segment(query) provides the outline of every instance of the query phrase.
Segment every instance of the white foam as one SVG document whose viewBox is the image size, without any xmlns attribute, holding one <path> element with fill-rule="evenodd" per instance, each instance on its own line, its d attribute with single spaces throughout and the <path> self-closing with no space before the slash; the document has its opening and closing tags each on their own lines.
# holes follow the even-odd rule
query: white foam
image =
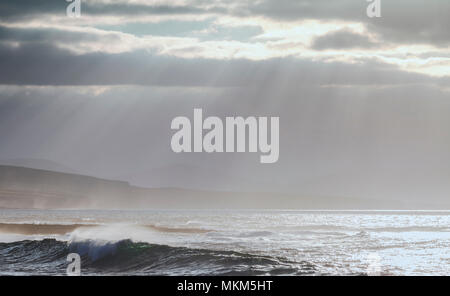
<svg viewBox="0 0 450 296">
<path fill-rule="evenodd" d="M 86 228 L 80 228 L 75 230 L 70 234 L 69 238 L 69 242 L 75 242 L 91 240 L 92 241 L 100 241 L 115 242 L 127 239 L 137 242 L 159 243 L 158 240 L 158 233 L 142 226 L 133 224 L 109 224 Z"/>
</svg>

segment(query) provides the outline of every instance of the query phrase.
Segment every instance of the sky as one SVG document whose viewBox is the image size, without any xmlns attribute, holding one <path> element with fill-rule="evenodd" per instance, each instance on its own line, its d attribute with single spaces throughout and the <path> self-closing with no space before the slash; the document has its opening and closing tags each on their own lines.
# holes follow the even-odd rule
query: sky
<svg viewBox="0 0 450 296">
<path fill-rule="evenodd" d="M 363 0 L 261 0 L 127 1 L 87 0 L 81 2 L 81 16 L 77 18 L 66 16 L 67 1 L 59 0 L 3 0 L 0 4 L 0 160 L 23 158 L 43 159 L 59 163 L 83 174 L 128 181 L 136 185 L 151 187 L 166 186 L 239 191 L 293 192 L 307 196 L 327 196 L 447 202 L 450 194 L 450 30 L 450 2 L 438 0 L 381 0 L 381 18 L 369 18 L 365 12 L 369 3 Z M 202 108 L 205 116 L 278 116 L 280 120 L 280 158 L 275 164 L 260 164 L 258 153 L 174 153 L 170 146 L 172 119 L 177 116 L 193 117 L 193 108 Z"/>
</svg>

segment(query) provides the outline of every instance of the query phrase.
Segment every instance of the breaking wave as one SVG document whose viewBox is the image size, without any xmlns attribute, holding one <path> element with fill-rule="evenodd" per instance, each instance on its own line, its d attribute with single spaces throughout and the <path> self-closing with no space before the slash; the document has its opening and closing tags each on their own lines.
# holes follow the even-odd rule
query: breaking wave
<svg viewBox="0 0 450 296">
<path fill-rule="evenodd" d="M 0 260 L 3 267 L 3 274 L 17 274 L 21 272 L 28 274 L 65 274 L 68 263 L 66 259 L 69 253 L 78 253 L 81 257 L 82 274 L 127 275 L 293 275 L 310 274 L 315 272 L 314 266 L 306 262 L 290 262 L 285 259 L 230 251 L 222 251 L 181 247 L 173 247 L 166 245 L 153 244 L 142 242 L 134 242 L 128 239 L 115 242 L 91 240 L 66 242 L 53 239 L 46 239 L 42 240 L 29 240 L 7 243 L 0 243 Z"/>
</svg>

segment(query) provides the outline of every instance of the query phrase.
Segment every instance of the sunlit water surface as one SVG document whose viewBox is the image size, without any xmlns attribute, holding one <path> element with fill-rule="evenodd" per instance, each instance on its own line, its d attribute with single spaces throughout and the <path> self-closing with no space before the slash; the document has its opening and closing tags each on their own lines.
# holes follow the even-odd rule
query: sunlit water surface
<svg viewBox="0 0 450 296">
<path fill-rule="evenodd" d="M 82 274 L 216 275 L 320 275 L 324 274 L 339 275 L 381 274 L 386 275 L 450 275 L 450 212 L 410 211 L 214 211 L 105 211 L 81 210 L 77 211 L 13 210 L 0 210 L 0 274 L 64 274 L 67 266 L 66 257 L 71 251 L 82 255 Z"/>
</svg>

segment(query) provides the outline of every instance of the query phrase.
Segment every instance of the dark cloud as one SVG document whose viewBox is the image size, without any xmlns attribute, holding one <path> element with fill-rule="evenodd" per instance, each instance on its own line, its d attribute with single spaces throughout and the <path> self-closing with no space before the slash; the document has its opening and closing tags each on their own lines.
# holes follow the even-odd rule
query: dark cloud
<svg viewBox="0 0 450 296">
<path fill-rule="evenodd" d="M 147 15 L 171 15 L 194 14 L 201 14 L 209 12 L 224 12 L 224 9 L 215 8 L 207 10 L 193 6 L 153 5 L 148 5 L 132 3 L 121 3 L 93 1 L 86 0 L 81 3 L 82 14 L 91 15 L 111 15 L 124 16 Z M 66 9 L 69 3 L 62 0 L 7 0 L 0 3 L 0 18 L 7 20 L 21 20 L 32 17 L 37 18 L 44 15 L 49 14 L 64 16 L 66 15 Z"/>
<path fill-rule="evenodd" d="M 430 0 L 425 3 L 421 0 L 409 0 L 381 1 L 381 18 L 369 18 L 366 14 L 366 9 L 369 3 L 365 1 L 353 0 L 330 1 L 326 0 L 282 0 L 278 1 L 264 0 L 254 5 L 240 7 L 235 13 L 245 16 L 255 15 L 267 16 L 279 20 L 292 21 L 306 19 L 357 21 L 366 24 L 372 32 L 380 34 L 383 39 L 394 42 L 411 44 L 415 42 L 432 44 L 445 47 L 450 45 L 450 17 L 450 1 Z"/>
<path fill-rule="evenodd" d="M 325 85 L 332 84 L 359 85 L 382 85 L 420 83 L 442 83 L 442 79 L 433 78 L 426 75 L 404 72 L 392 66 L 371 61 L 357 64 L 349 64 L 334 62 L 325 63 L 314 61 L 290 58 L 255 61 L 241 59 L 229 60 L 187 59 L 156 55 L 150 53 L 146 51 L 139 51 L 116 54 L 97 53 L 77 54 L 45 44 L 37 43 L 29 43 L 18 47 L 10 46 L 0 46 L 0 84 L 35 85 L 131 85 L 186 86 L 216 86 L 220 87 L 235 86 L 251 86 L 256 87 L 279 80 L 284 79 L 285 83 Z"/>
<path fill-rule="evenodd" d="M 360 34 L 345 30 L 336 31 L 320 36 L 313 41 L 312 48 L 316 50 L 337 49 L 337 50 L 359 48 L 373 48 L 379 46 L 373 42 L 366 36 Z"/>
<path fill-rule="evenodd" d="M 332 1 L 324 0 L 281 0 L 275 1 L 267 0 L 257 1 L 254 5 L 247 5 L 243 4 L 232 9 L 230 13 L 243 16 L 251 16 L 256 15 L 263 16 L 267 16 L 273 19 L 287 21 L 293 21 L 305 19 L 320 19 L 341 20 L 345 19 L 350 20 L 360 20 L 366 16 L 365 11 L 367 4 L 365 1 L 351 0 Z"/>
<path fill-rule="evenodd" d="M 54 0 L 42 0 L 38 1 L 30 0 L 8 0 L 0 2 L 0 18 L 4 20 L 17 19 L 24 18 L 32 16 L 37 16 L 45 14 L 58 14 L 65 15 L 68 2 L 64 1 Z"/>
<path fill-rule="evenodd" d="M 0 41 L 10 41 L 24 43 L 38 43 L 52 45 L 56 43 L 60 43 L 64 44 L 86 42 L 103 42 L 118 41 L 119 39 L 118 35 L 113 33 L 96 34 L 91 32 L 75 31 L 70 31 L 53 28 L 24 28 L 1 26 L 0 24 Z"/>
</svg>

